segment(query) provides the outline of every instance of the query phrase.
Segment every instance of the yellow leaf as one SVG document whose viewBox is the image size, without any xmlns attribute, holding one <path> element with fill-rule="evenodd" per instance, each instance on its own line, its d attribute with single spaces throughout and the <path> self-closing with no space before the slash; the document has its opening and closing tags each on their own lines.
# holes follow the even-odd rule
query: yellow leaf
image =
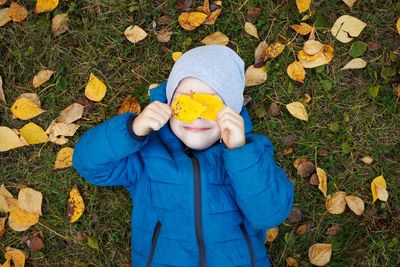
<svg viewBox="0 0 400 267">
<path fill-rule="evenodd" d="M 13 195 L 5 188 L 4 184 L 1 184 L 0 189 L 0 195 L 2 195 L 7 198 L 13 198 Z"/>
<path fill-rule="evenodd" d="M 57 123 L 54 119 L 46 131 L 47 134 L 55 136 L 73 136 L 77 130 L 80 126 L 76 124 L 70 123 Z"/>
<path fill-rule="evenodd" d="M 309 40 L 305 42 L 303 48 L 304 52 L 309 55 L 314 55 L 321 51 L 321 50 L 324 46 L 323 44 L 318 41 L 313 40 Z"/>
<path fill-rule="evenodd" d="M 51 11 L 55 9 L 58 5 L 59 4 L 59 0 L 37 0 L 35 8 L 35 13 L 37 14 Z"/>
<path fill-rule="evenodd" d="M 148 34 L 141 28 L 139 26 L 135 25 L 130 25 L 124 32 L 124 34 L 129 41 L 133 43 L 136 43 L 146 38 Z"/>
<path fill-rule="evenodd" d="M 0 212 L 8 213 L 9 211 L 8 204 L 5 196 L 1 194 L 1 191 L 0 193 Z"/>
<path fill-rule="evenodd" d="M 83 213 L 85 208 L 85 205 L 83 199 L 76 186 L 74 186 L 69 193 L 69 197 L 67 205 L 67 218 L 68 222 L 73 223 L 79 219 Z"/>
<path fill-rule="evenodd" d="M 173 52 L 172 54 L 172 58 L 174 61 L 175 63 L 179 58 L 180 57 L 181 57 L 183 53 L 181 52 Z"/>
<path fill-rule="evenodd" d="M 122 103 L 120 107 L 117 112 L 117 114 L 121 114 L 131 112 L 131 113 L 140 114 L 141 112 L 141 107 L 139 102 L 136 97 L 129 95 L 124 99 L 123 99 Z"/>
<path fill-rule="evenodd" d="M 354 58 L 344 66 L 341 70 L 352 69 L 361 69 L 366 67 L 367 63 L 366 61 L 361 58 Z"/>
<path fill-rule="evenodd" d="M 206 25 L 214 25 L 216 21 L 216 20 L 221 13 L 222 9 L 220 8 L 216 10 L 215 10 L 209 15 L 204 23 Z"/>
<path fill-rule="evenodd" d="M 309 247 L 308 254 L 310 262 L 315 265 L 319 266 L 323 266 L 330 262 L 331 257 L 332 253 L 332 244 L 322 243 L 316 243 Z"/>
<path fill-rule="evenodd" d="M 0 265 L 0 267 L 11 267 L 11 262 L 10 264 L 11 260 L 9 260 L 11 259 L 7 260 L 6 261 L 4 264 Z"/>
<path fill-rule="evenodd" d="M 305 107 L 302 103 L 298 102 L 293 102 L 288 104 L 287 103 L 286 107 L 291 115 L 298 119 L 306 121 L 308 121 L 308 114 Z"/>
<path fill-rule="evenodd" d="M 6 24 L 10 21 L 11 21 L 11 18 L 9 14 L 9 9 L 11 8 L 2 8 L 4 9 L 0 9 L 0 27 Z"/>
<path fill-rule="evenodd" d="M 311 25 L 301 22 L 303 23 L 291 25 L 290 27 L 294 30 L 299 34 L 302 35 L 306 35 L 310 33 L 312 31 L 313 27 Z"/>
<path fill-rule="evenodd" d="M 264 60 L 272 59 L 278 56 L 284 50 L 285 46 L 279 42 L 275 42 L 273 43 L 267 47 L 267 48 L 264 52 Z"/>
<path fill-rule="evenodd" d="M 340 214 L 344 212 L 346 207 L 346 202 L 345 198 L 347 194 L 345 192 L 339 191 L 332 196 L 330 195 L 327 196 L 326 201 L 326 208 L 329 213 L 334 214 Z"/>
<path fill-rule="evenodd" d="M 372 164 L 373 160 L 373 159 L 372 157 L 367 155 L 368 156 L 363 156 L 365 157 L 361 158 L 361 162 L 362 160 L 365 164 L 369 165 Z"/>
<path fill-rule="evenodd" d="M 3 82 L 1 76 L 0 77 L 0 100 L 4 102 L 5 104 L 6 102 L 3 88 Z"/>
<path fill-rule="evenodd" d="M 308 10 L 309 10 L 311 4 L 311 0 L 296 0 L 296 4 L 298 9 L 300 13 L 302 13 Z"/>
<path fill-rule="evenodd" d="M 201 40 L 201 44 L 202 43 L 206 45 L 226 45 L 229 43 L 229 39 L 226 35 L 219 31 L 207 36 Z"/>
<path fill-rule="evenodd" d="M 207 108 L 207 107 L 199 103 L 194 100 L 188 95 L 181 95 L 175 99 L 171 105 L 171 107 L 173 114 L 175 118 L 186 123 L 190 123 L 197 119 Z"/>
<path fill-rule="evenodd" d="M 308 54 L 303 50 L 299 51 L 298 56 L 299 60 L 302 64 L 304 68 L 314 68 L 329 63 L 333 58 L 333 48 L 329 45 L 323 45 L 323 47 L 318 53 L 314 55 L 310 55 Z"/>
<path fill-rule="evenodd" d="M 343 43 L 347 43 L 354 39 L 354 37 L 357 37 L 365 27 L 367 24 L 356 18 L 348 15 L 344 15 L 340 17 L 339 17 L 334 24 L 331 29 L 331 32 L 334 37 Z"/>
<path fill-rule="evenodd" d="M 0 236 L 1 238 L 4 234 L 5 230 L 5 225 L 6 217 L 0 217 Z M 3 196 L 0 196 L 0 200 L 1 198 Z"/>
<path fill-rule="evenodd" d="M 351 8 L 352 8 L 352 7 L 357 0 L 343 0 L 343 2 Z"/>
<path fill-rule="evenodd" d="M 57 155 L 54 167 L 54 169 L 66 168 L 72 166 L 72 160 L 73 152 L 73 148 L 67 147 L 61 148 Z"/>
<path fill-rule="evenodd" d="M 81 118 L 83 114 L 84 110 L 84 106 L 78 103 L 73 103 L 63 110 L 60 113 L 59 117 L 57 118 L 57 122 L 62 123 L 66 123 L 68 124 L 73 122 Z"/>
<path fill-rule="evenodd" d="M 385 201 L 387 200 L 388 194 L 386 190 L 387 187 L 386 182 L 383 176 L 377 176 L 371 183 L 371 190 L 373 198 L 373 203 L 378 199 Z"/>
<path fill-rule="evenodd" d="M 92 73 L 91 72 L 90 77 L 85 89 L 85 96 L 90 100 L 98 102 L 102 100 L 106 93 L 106 85 Z"/>
<path fill-rule="evenodd" d="M 217 118 L 217 114 L 224 106 L 223 102 L 218 97 L 209 94 L 193 93 L 192 97 L 194 101 L 195 101 L 207 107 L 207 108 L 200 116 L 208 120 L 216 120 Z"/>
<path fill-rule="evenodd" d="M 34 123 L 30 122 L 29 123 L 23 126 L 20 130 L 20 135 L 30 144 L 35 144 L 44 143 L 48 141 L 49 140 L 47 135 L 43 129 L 39 126 Z"/>
<path fill-rule="evenodd" d="M 267 230 L 265 241 L 264 243 L 269 242 L 273 242 L 275 240 L 279 233 L 279 227 L 273 227 L 275 228 L 271 228 Z"/>
<path fill-rule="evenodd" d="M 27 230 L 30 226 L 37 224 L 39 221 L 39 213 L 29 212 L 23 210 L 16 205 L 13 205 L 9 207 L 10 212 L 9 219 L 9 227 L 16 231 L 23 231 Z"/>
<path fill-rule="evenodd" d="M 287 259 L 286 257 L 286 262 L 288 267 L 299 267 L 298 261 L 294 258 L 292 257 L 288 257 Z"/>
<path fill-rule="evenodd" d="M 11 129 L 7 127 L 3 126 L 0 126 L 0 152 L 7 151 L 16 148 L 21 147 L 25 145 L 21 140 L 17 134 Z"/>
<path fill-rule="evenodd" d="M 398 32 L 400 35 L 400 16 L 397 21 L 396 26 Z M 0 25 L 1 27 L 1 22 Z"/>
<path fill-rule="evenodd" d="M 17 3 L 13 2 L 11 2 L 9 9 L 9 15 L 12 21 L 19 22 L 25 20 L 28 14 L 28 13 L 27 9 L 23 6 Z"/>
<path fill-rule="evenodd" d="M 22 120 L 27 120 L 35 117 L 44 112 L 46 111 L 42 109 L 38 105 L 31 100 L 25 97 L 21 98 L 17 99 L 11 107 L 11 112 L 18 118 Z"/>
<path fill-rule="evenodd" d="M 364 203 L 362 199 L 356 196 L 347 196 L 346 195 L 345 200 L 348 206 L 355 214 L 359 216 L 363 214 L 364 210 Z"/>
<path fill-rule="evenodd" d="M 24 188 L 19 191 L 18 198 L 18 204 L 19 208 L 27 212 L 37 213 L 42 216 L 41 205 L 42 207 L 42 200 L 43 198 L 42 193 L 31 188 Z"/>
<path fill-rule="evenodd" d="M 292 79 L 299 82 L 304 83 L 305 75 L 306 74 L 303 65 L 298 61 L 296 61 L 292 63 L 287 67 L 287 73 L 291 79 Z"/>
<path fill-rule="evenodd" d="M 54 38 L 60 35 L 68 30 L 68 13 L 62 13 L 64 14 L 59 14 L 53 17 L 51 27 Z"/>
<path fill-rule="evenodd" d="M 317 167 L 316 172 L 317 170 L 317 175 L 319 180 L 319 184 L 318 186 L 319 190 L 323 193 L 326 198 L 327 194 L 327 176 L 325 171 L 321 168 Z"/>
<path fill-rule="evenodd" d="M 24 267 L 25 263 L 26 257 L 25 253 L 21 250 L 9 247 L 7 247 L 4 256 L 7 261 L 11 260 L 12 261 L 14 265 L 12 266 L 17 267 Z"/>
<path fill-rule="evenodd" d="M 40 70 L 34 77 L 32 83 L 35 88 L 39 87 L 41 85 L 50 79 L 50 78 L 54 73 L 54 71 L 50 70 Z"/>
<path fill-rule="evenodd" d="M 267 70 L 265 66 L 263 66 L 259 68 L 254 67 L 254 65 L 250 65 L 246 70 L 245 75 L 245 86 L 247 87 L 259 85 L 263 83 L 267 80 Z"/>
<path fill-rule="evenodd" d="M 259 39 L 259 38 L 258 34 L 257 29 L 253 24 L 249 22 L 245 22 L 245 31 L 250 35 L 258 39 Z"/>
<path fill-rule="evenodd" d="M 193 12 L 183 12 L 179 15 L 178 20 L 180 26 L 186 30 L 191 31 L 195 30 L 198 27 L 205 22 L 208 15 L 202 12 L 199 12 L 195 11 Z"/>
</svg>

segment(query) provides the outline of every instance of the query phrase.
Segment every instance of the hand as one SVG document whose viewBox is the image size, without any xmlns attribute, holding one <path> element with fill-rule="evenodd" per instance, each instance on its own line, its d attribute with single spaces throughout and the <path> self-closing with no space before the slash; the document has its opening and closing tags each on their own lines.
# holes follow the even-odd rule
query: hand
<svg viewBox="0 0 400 267">
<path fill-rule="evenodd" d="M 134 120 L 132 125 L 134 133 L 138 136 L 144 136 L 149 134 L 151 130 L 158 131 L 168 121 L 171 116 L 172 112 L 170 107 L 168 104 L 162 103 L 158 101 L 154 101 L 145 107 L 145 108 Z"/>
<path fill-rule="evenodd" d="M 245 145 L 244 121 L 241 115 L 226 105 L 222 110 L 217 113 L 217 122 L 219 125 L 221 132 L 221 137 L 228 148 L 231 149 L 239 147 Z"/>
</svg>

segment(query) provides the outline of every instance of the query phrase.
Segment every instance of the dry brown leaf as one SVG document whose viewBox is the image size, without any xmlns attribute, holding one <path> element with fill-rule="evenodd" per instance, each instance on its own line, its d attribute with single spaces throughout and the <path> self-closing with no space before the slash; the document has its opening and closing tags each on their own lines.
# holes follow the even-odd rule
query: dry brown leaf
<svg viewBox="0 0 400 267">
<path fill-rule="evenodd" d="M 61 123 L 71 123 L 81 118 L 83 114 L 84 108 L 84 106 L 80 104 L 76 103 L 72 104 L 63 110 L 61 111 L 59 116 L 56 120 Z"/>
<path fill-rule="evenodd" d="M 1 5 L 5 4 L 8 0 L 0 0 L 0 5 Z"/>
<path fill-rule="evenodd" d="M 28 14 L 28 13 L 27 9 L 23 6 L 17 3 L 12 1 L 9 8 L 9 15 L 12 21 L 19 22 L 25 20 Z"/>
<path fill-rule="evenodd" d="M 270 228 L 268 229 L 266 234 L 265 243 L 268 242 L 273 242 L 275 240 L 279 233 L 279 227 L 273 227 L 275 228 Z"/>
<path fill-rule="evenodd" d="M 309 160 L 307 158 L 306 156 L 301 156 L 295 160 L 293 164 L 293 165 L 296 169 L 297 170 L 300 165 L 301 164 Z"/>
<path fill-rule="evenodd" d="M 339 17 L 334 24 L 331 29 L 331 32 L 334 37 L 343 43 L 347 43 L 354 39 L 354 37 L 358 37 L 367 24 L 356 18 L 348 15 L 344 15 L 340 17 Z"/>
<path fill-rule="evenodd" d="M 59 14 L 53 17 L 51 27 L 54 38 L 60 35 L 68 30 L 68 13 L 62 13 L 64 14 Z"/>
<path fill-rule="evenodd" d="M 66 168 L 72 166 L 72 160 L 73 152 L 73 148 L 68 147 L 64 147 L 58 152 L 54 166 L 54 169 Z"/>
<path fill-rule="evenodd" d="M 155 33 L 157 40 L 162 43 L 166 43 L 170 41 L 171 37 L 173 32 L 168 29 L 169 28 L 164 28 L 159 31 Z"/>
<path fill-rule="evenodd" d="M 313 27 L 310 25 L 306 23 L 303 22 L 299 24 L 294 24 L 290 26 L 291 28 L 299 34 L 302 35 L 307 35 L 312 31 Z"/>
<path fill-rule="evenodd" d="M 264 61 L 264 53 L 265 51 L 268 47 L 268 45 L 265 40 L 261 42 L 260 42 L 256 49 L 255 50 L 255 61 L 254 66 L 259 67 L 261 67 Z"/>
<path fill-rule="evenodd" d="M 226 35 L 221 32 L 217 31 L 217 32 L 207 36 L 201 40 L 201 44 L 202 43 L 206 45 L 226 45 L 229 43 L 229 39 Z"/>
<path fill-rule="evenodd" d="M 211 13 L 206 19 L 204 23 L 206 25 L 214 25 L 216 21 L 216 20 L 221 13 L 222 9 L 220 8 L 216 10 L 215 10 L 212 12 Z"/>
<path fill-rule="evenodd" d="M 259 85 L 263 83 L 267 80 L 267 70 L 265 66 L 263 66 L 259 68 L 255 68 L 254 65 L 250 65 L 246 70 L 245 75 L 245 85 L 246 87 Z"/>
<path fill-rule="evenodd" d="M 2 77 L 0 75 L 0 100 L 4 102 L 5 103 L 6 103 L 5 96 L 4 92 L 3 85 Z"/>
<path fill-rule="evenodd" d="M 39 87 L 40 86 L 44 83 L 47 82 L 54 73 L 54 71 L 50 70 L 40 70 L 34 77 L 32 83 L 35 88 Z"/>
<path fill-rule="evenodd" d="M 252 36 L 258 39 L 259 39 L 257 28 L 250 22 L 245 22 L 245 26 L 244 26 L 246 33 L 247 33 Z"/>
<path fill-rule="evenodd" d="M 308 114 L 305 107 L 302 103 L 298 102 L 293 102 L 288 104 L 287 103 L 286 107 L 290 114 L 294 117 L 301 120 L 308 121 Z"/>
<path fill-rule="evenodd" d="M 344 3 L 351 8 L 352 8 L 354 4 L 357 0 L 343 0 Z"/>
<path fill-rule="evenodd" d="M 132 25 L 127 28 L 126 29 L 124 32 L 125 37 L 132 43 L 136 43 L 146 38 L 148 34 L 140 27 L 136 25 Z"/>
<path fill-rule="evenodd" d="M 0 126 L 0 152 L 2 152 L 6 151 L 20 147 L 25 146 L 25 144 L 15 132 L 11 129 L 5 126 Z"/>
<path fill-rule="evenodd" d="M 341 230 L 341 226 L 338 224 L 334 224 L 334 225 L 327 229 L 326 234 L 326 235 L 331 236 L 336 236 L 339 232 Z"/>
<path fill-rule="evenodd" d="M 1 214 L 0 217 L 0 237 L 2 237 L 4 235 L 5 231 L 5 225 L 6 217 L 1 217 Z M 0 196 L 0 200 L 1 198 L 3 196 Z"/>
<path fill-rule="evenodd" d="M 315 165 L 311 162 L 307 160 L 299 164 L 297 170 L 297 174 L 302 177 L 306 177 L 311 175 L 315 170 Z"/>
<path fill-rule="evenodd" d="M 130 112 L 137 114 L 140 114 L 141 112 L 141 107 L 139 101 L 133 96 L 128 95 L 122 102 L 121 106 L 118 111 L 117 114 L 121 114 L 125 113 Z"/>
<path fill-rule="evenodd" d="M 344 212 L 346 207 L 346 203 L 345 198 L 347 194 L 346 193 L 342 191 L 337 191 L 333 196 L 329 195 L 327 196 L 326 201 L 326 208 L 329 213 L 334 214 L 340 214 Z"/>
<path fill-rule="evenodd" d="M 321 243 L 317 243 L 310 246 L 308 253 L 309 259 L 312 264 L 319 266 L 323 266 L 330 262 L 331 257 L 332 253 L 332 244 Z"/>
<path fill-rule="evenodd" d="M 47 128 L 46 133 L 53 136 L 73 136 L 77 130 L 80 126 L 76 124 L 70 123 L 57 123 L 56 120 L 53 120 L 49 127 Z"/>
<path fill-rule="evenodd" d="M 19 191 L 18 198 L 18 204 L 19 208 L 23 210 L 28 212 L 37 213 L 42 216 L 41 205 L 42 207 L 42 200 L 43 198 L 42 193 L 31 188 L 24 188 Z"/>
<path fill-rule="evenodd" d="M 319 190 L 323 193 L 326 198 L 327 194 L 327 176 L 325 171 L 321 168 L 317 167 L 317 176 L 319 181 L 318 186 Z"/>
<path fill-rule="evenodd" d="M 292 79 L 299 82 L 304 83 L 305 75 L 306 74 L 303 66 L 301 62 L 297 61 L 292 62 L 287 68 L 287 73 L 291 79 Z"/>
<path fill-rule="evenodd" d="M 361 161 L 368 165 L 372 164 L 373 160 L 373 158 L 371 156 L 367 155 L 365 156 L 362 158 L 361 157 Z"/>
<path fill-rule="evenodd" d="M 193 12 L 183 12 L 179 15 L 178 20 L 180 26 L 186 30 L 191 31 L 195 30 L 198 27 L 205 22 L 208 15 L 202 12 L 199 12 L 195 11 Z"/>
<path fill-rule="evenodd" d="M 366 67 L 367 63 L 366 61 L 361 58 L 354 58 L 344 66 L 341 70 L 352 69 L 361 69 Z"/>
<path fill-rule="evenodd" d="M 299 226 L 296 231 L 297 234 L 304 234 L 307 230 L 307 224 L 302 224 L 304 225 Z"/>
<path fill-rule="evenodd" d="M 288 267 L 299 267 L 299 263 L 298 262 L 296 259 L 292 257 L 288 257 L 287 259 L 286 257 L 286 263 Z"/>
<path fill-rule="evenodd" d="M 363 214 L 364 210 L 364 203 L 362 199 L 356 196 L 354 196 L 350 195 L 352 196 L 347 196 L 346 195 L 345 200 L 348 206 L 356 215 L 360 216 Z"/>
</svg>

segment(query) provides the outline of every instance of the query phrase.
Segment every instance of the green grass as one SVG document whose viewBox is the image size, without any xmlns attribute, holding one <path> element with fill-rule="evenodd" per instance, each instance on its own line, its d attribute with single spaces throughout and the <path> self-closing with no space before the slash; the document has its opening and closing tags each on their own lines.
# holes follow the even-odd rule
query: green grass
<svg viewBox="0 0 400 267">
<path fill-rule="evenodd" d="M 399 74 L 385 80 L 380 74 L 383 65 L 400 69 L 400 37 L 395 28 L 395 23 L 400 13 L 400 4 L 396 0 L 379 1 L 359 0 L 351 10 L 339 0 L 314 1 L 313 6 L 316 12 L 309 22 L 318 21 L 319 28 L 317 39 L 334 47 L 336 55 L 330 64 L 322 68 L 308 70 L 304 85 L 294 82 L 286 74 L 286 67 L 293 62 L 306 39 L 298 36 L 279 57 L 267 63 L 269 81 L 259 86 L 246 88 L 244 93 L 252 98 L 248 106 L 256 132 L 267 135 L 275 145 L 276 160 L 296 184 L 295 204 L 303 213 L 302 221 L 296 224 L 286 222 L 280 225 L 280 232 L 276 240 L 267 246 L 273 266 L 285 266 L 285 259 L 290 256 L 296 258 L 302 266 L 311 266 L 307 255 L 308 247 L 317 242 L 333 243 L 333 254 L 329 266 L 395 266 L 399 264 L 400 192 L 400 102 L 393 92 L 392 85 L 400 82 Z M 31 120 L 44 128 L 65 108 L 82 95 L 90 73 L 93 73 L 107 83 L 107 94 L 100 104 L 94 104 L 92 111 L 78 122 L 82 126 L 67 144 L 72 147 L 84 131 L 115 115 L 123 98 L 130 94 L 136 96 L 144 107 L 148 103 L 147 88 L 150 83 L 159 83 L 166 79 L 173 64 L 170 52 L 185 51 L 200 44 L 202 38 L 216 31 L 221 31 L 231 38 L 230 46 L 238 52 L 248 66 L 253 63 L 254 51 L 259 42 L 244 32 L 243 25 L 248 7 L 256 5 L 263 9 L 260 18 L 253 22 L 268 43 L 275 41 L 285 42 L 278 34 L 290 39 L 296 37 L 288 25 L 300 22 L 302 16 L 297 11 L 294 1 L 246 1 L 224 1 L 222 14 L 214 26 L 202 26 L 193 32 L 184 31 L 177 22 L 179 12 L 175 10 L 175 1 L 144 1 L 134 2 L 117 0 L 89 1 L 62 1 L 54 12 L 38 15 L 33 14 L 34 0 L 22 1 L 30 12 L 27 20 L 21 23 L 10 23 L 0 28 L 0 74 L 3 78 L 7 104 L 0 103 L 0 124 L 13 128 L 21 128 L 26 122 L 11 119 L 10 107 L 19 93 L 37 92 L 47 112 Z M 93 186 L 84 181 L 72 168 L 57 170 L 52 169 L 57 151 L 62 147 L 51 142 L 0 153 L 0 180 L 16 195 L 20 186 L 25 185 L 41 191 L 44 195 L 43 212 L 40 223 L 21 233 L 11 231 L 8 227 L 4 236 L 0 238 L 0 249 L 10 246 L 26 250 L 30 255 L 29 266 L 128 266 L 130 259 L 130 246 L 131 202 L 128 194 L 121 188 L 105 188 Z M 296 175 L 292 162 L 303 154 L 328 172 L 328 193 L 340 190 L 359 196 L 365 201 L 366 209 L 363 216 L 359 217 L 347 209 L 342 215 L 333 215 L 326 212 L 324 197 L 318 189 Z M 366 51 L 362 57 L 369 62 L 365 69 L 343 71 L 339 70 L 352 58 L 348 53 L 351 43 L 342 44 L 328 32 L 335 20 L 344 13 L 354 16 L 369 24 L 356 40 L 381 43 L 381 49 L 376 52 Z M 84 216 L 76 223 L 69 225 L 65 219 L 67 192 L 76 184 L 80 187 L 87 206 Z M 166 44 L 158 43 L 151 27 L 152 21 L 163 15 L 169 15 L 175 20 L 171 27 L 174 33 L 170 42 Z M 307 92 L 313 98 L 308 107 L 310 118 L 307 123 L 294 118 L 286 111 L 285 104 L 301 99 Z M 383 174 L 388 184 L 389 198 L 387 203 L 378 201 L 373 205 L 369 182 Z M 69 31 L 57 38 L 52 37 L 50 27 L 51 19 L 55 14 L 69 12 Z M 46 248 L 38 252 L 30 252 L 19 238 L 43 230 Z M 123 32 L 131 24 L 138 24 L 150 34 L 141 43 L 131 44 L 125 39 Z M 34 89 L 31 84 L 32 77 L 43 67 L 57 71 L 50 81 L 38 89 Z M 78 230 L 99 239 L 100 251 L 93 249 L 75 239 Z M 282 157 L 279 152 L 285 148 L 284 141 L 285 136 L 295 136 L 295 152 Z M 272 119 L 265 113 L 273 100 L 280 105 L 280 115 Z M 325 231 L 335 223 L 341 224 L 342 230 L 337 236 L 329 237 Z M 313 221 L 314 226 L 303 235 L 296 234 L 297 226 Z M 378 96 L 374 99 L 368 92 L 368 88 L 375 85 L 381 86 Z M 368 153 L 375 160 L 369 167 L 359 160 Z M 339 122 L 340 130 L 333 134 L 326 126 L 332 122 Z M 351 152 L 344 155 L 341 146 L 345 141 L 351 146 Z M 328 150 L 328 157 L 318 157 L 319 150 Z M 327 90 L 320 84 L 330 80 L 332 88 Z M 397 61 L 390 60 L 390 53 L 397 54 Z M 193 40 L 190 46 L 184 43 L 189 37 Z M 130 12 L 128 7 L 136 7 L 136 11 Z M 0 263 L 5 260 L 0 252 Z"/>
</svg>

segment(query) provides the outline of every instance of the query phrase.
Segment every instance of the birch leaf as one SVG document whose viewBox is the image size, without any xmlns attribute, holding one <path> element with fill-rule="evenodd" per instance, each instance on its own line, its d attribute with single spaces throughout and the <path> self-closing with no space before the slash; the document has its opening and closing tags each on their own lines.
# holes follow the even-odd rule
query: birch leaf
<svg viewBox="0 0 400 267">
<path fill-rule="evenodd" d="M 267 80 L 267 70 L 265 66 L 263 66 L 259 68 L 255 68 L 254 65 L 250 65 L 246 70 L 245 75 L 245 86 L 247 87 L 259 85 L 263 83 Z"/>
<path fill-rule="evenodd" d="M 37 14 L 51 11 L 55 9 L 58 5 L 59 4 L 59 0 L 37 0 L 35 8 L 35 13 Z"/>
<path fill-rule="evenodd" d="M 49 141 L 48 137 L 44 130 L 39 126 L 35 123 L 29 122 L 29 123 L 23 126 L 20 130 L 20 135 L 30 144 L 35 144 L 44 143 L 48 141 Z"/>
<path fill-rule="evenodd" d="M 400 35 L 400 16 L 397 21 L 396 26 L 398 32 Z M 0 25 L 1 27 L 1 22 Z"/>
<path fill-rule="evenodd" d="M 367 24 L 360 20 L 354 17 L 348 15 L 344 15 L 340 17 L 336 20 L 336 21 L 331 29 L 331 32 L 334 37 L 343 43 L 347 43 L 351 41 L 360 34 Z"/>
<path fill-rule="evenodd" d="M 4 9 L 0 9 L 0 27 L 5 25 L 6 24 L 10 21 L 11 21 L 11 17 L 9 15 L 9 9 L 11 8 L 2 8 Z"/>
<path fill-rule="evenodd" d="M 127 28 L 126 29 L 124 32 L 125 37 L 132 43 L 136 43 L 146 38 L 148 34 L 140 27 L 136 25 L 132 25 Z"/>
<path fill-rule="evenodd" d="M 84 106 L 78 103 L 74 103 L 72 104 L 63 110 L 61 111 L 59 116 L 56 120 L 60 123 L 66 123 L 68 124 L 73 122 L 81 118 L 83 114 L 84 110 Z"/>
<path fill-rule="evenodd" d="M 325 171 L 321 168 L 317 167 L 317 176 L 319 181 L 319 185 L 318 186 L 319 190 L 323 193 L 326 198 L 327 194 L 327 176 Z"/>
<path fill-rule="evenodd" d="M 89 99 L 97 102 L 101 101 L 104 97 L 106 93 L 106 85 L 98 78 L 92 73 L 91 73 L 87 84 L 85 90 L 85 96 Z"/>
<path fill-rule="evenodd" d="M 206 25 L 214 25 L 216 21 L 216 20 L 221 13 L 222 9 L 223 8 L 218 8 L 220 9 L 215 10 L 212 12 L 211 13 L 206 19 L 204 23 Z"/>
<path fill-rule="evenodd" d="M 356 196 L 347 196 L 346 195 L 345 200 L 348 206 L 355 214 L 359 216 L 363 214 L 364 210 L 364 203 L 362 199 Z"/>
<path fill-rule="evenodd" d="M 251 23 L 249 22 L 245 22 L 245 29 L 246 33 L 247 33 L 252 36 L 258 39 L 259 39 L 257 28 Z"/>
<path fill-rule="evenodd" d="M 206 45 L 226 45 L 229 43 L 229 39 L 226 35 L 219 31 L 207 36 L 201 40 L 201 44 L 202 43 Z"/>
<path fill-rule="evenodd" d="M 293 102 L 288 104 L 287 103 L 286 107 L 290 114 L 296 118 L 301 120 L 308 121 L 308 114 L 305 107 L 302 103 L 298 102 Z"/>
<path fill-rule="evenodd" d="M 264 61 L 270 59 L 272 59 L 278 56 L 284 50 L 285 46 L 279 42 L 275 42 L 273 43 L 267 47 L 267 48 L 264 52 Z"/>
<path fill-rule="evenodd" d="M 268 229 L 266 234 L 265 243 L 268 242 L 273 242 L 275 240 L 279 233 L 279 227 L 273 227 L 275 228 L 270 228 Z"/>
<path fill-rule="evenodd" d="M 28 212 L 37 213 L 42 216 L 41 205 L 42 207 L 42 200 L 43 198 L 42 193 L 31 188 L 24 188 L 19 191 L 18 198 L 18 206 L 23 210 Z"/>
<path fill-rule="evenodd" d="M 343 0 L 344 3 L 351 8 L 352 8 L 352 7 L 357 0 Z"/>
<path fill-rule="evenodd" d="M 15 2 L 11 2 L 9 9 L 9 15 L 12 21 L 19 22 L 21 22 L 27 18 L 28 13 L 27 9 L 23 6 Z"/>
<path fill-rule="evenodd" d="M 186 30 L 191 31 L 195 30 L 198 27 L 205 22 L 208 15 L 202 12 L 199 12 L 195 11 L 193 12 L 183 12 L 179 15 L 178 20 L 180 26 Z"/>
<path fill-rule="evenodd" d="M 201 104 L 194 100 L 188 95 L 180 95 L 179 97 L 175 98 L 172 104 L 171 105 L 172 112 L 174 117 L 179 120 L 186 123 L 190 123 L 197 119 L 207 108 L 207 107 Z"/>
<path fill-rule="evenodd" d="M 3 126 L 0 126 L 0 152 L 2 152 L 6 151 L 20 147 L 25 146 L 25 145 L 21 140 L 17 134 L 11 129 L 7 127 Z"/>
<path fill-rule="evenodd" d="M 0 78 L 0 100 L 4 102 L 5 103 L 6 103 L 5 96 L 3 88 L 3 83 L 1 75 Z"/>
<path fill-rule="evenodd" d="M 39 115 L 44 112 L 46 111 L 42 109 L 38 105 L 31 100 L 25 97 L 24 97 L 17 99 L 11 107 L 11 112 L 18 118 L 22 120 L 27 120 L 35 117 Z"/>
<path fill-rule="evenodd" d="M 53 17 L 51 27 L 54 38 L 60 35 L 68 30 L 68 13 L 62 13 L 64 14 L 59 14 Z"/>
<path fill-rule="evenodd" d="M 333 196 L 329 195 L 327 196 L 326 201 L 326 208 L 329 213 L 334 214 L 340 214 L 344 212 L 346 207 L 346 203 L 345 199 L 346 193 L 341 191 L 337 191 Z"/>
<path fill-rule="evenodd" d="M 25 265 L 26 257 L 25 253 L 21 250 L 9 247 L 7 247 L 4 256 L 7 261 L 9 261 L 13 262 L 13 266 L 16 267 L 24 267 Z"/>
<path fill-rule="evenodd" d="M 39 87 L 40 86 L 44 83 L 47 82 L 54 73 L 54 71 L 50 70 L 40 70 L 34 77 L 32 83 L 35 88 Z"/>
<path fill-rule="evenodd" d="M 313 27 L 310 25 L 306 23 L 303 22 L 299 24 L 294 24 L 290 26 L 293 30 L 294 30 L 299 34 L 305 36 L 303 35 L 307 35 L 312 31 Z"/>
<path fill-rule="evenodd" d="M 305 42 L 303 48 L 304 52 L 309 55 L 314 55 L 321 51 L 324 45 L 318 41 L 313 40 L 309 40 Z"/>
<path fill-rule="evenodd" d="M 287 67 L 287 73 L 291 79 L 292 79 L 299 82 L 304 83 L 305 75 L 306 74 L 303 65 L 298 61 L 296 61 L 292 63 Z"/>
<path fill-rule="evenodd" d="M 57 154 L 56 160 L 54 165 L 54 169 L 58 169 L 65 168 L 72 166 L 72 160 L 73 152 L 73 148 L 67 147 L 65 147 L 61 149 Z"/>
<path fill-rule="evenodd" d="M 373 198 L 373 203 L 378 199 L 382 200 L 383 201 L 387 201 L 388 195 L 388 193 L 386 189 L 387 187 L 386 182 L 383 176 L 377 176 L 371 183 L 371 190 Z"/>
<path fill-rule="evenodd" d="M 296 0 L 296 4 L 298 9 L 300 13 L 302 13 L 308 10 L 309 10 L 311 4 L 311 0 Z"/>
<path fill-rule="evenodd" d="M 173 52 L 172 54 L 172 58 L 175 63 L 179 58 L 181 56 L 182 56 L 183 53 L 181 52 Z"/>
<path fill-rule="evenodd" d="M 352 69 L 361 69 L 366 67 L 367 63 L 366 61 L 361 58 L 354 58 L 344 66 L 341 70 Z"/>
<path fill-rule="evenodd" d="M 309 259 L 311 263 L 317 266 L 323 266 L 329 263 L 331 258 L 332 252 L 332 244 L 322 243 L 316 243 L 309 247 L 308 253 Z"/>
<path fill-rule="evenodd" d="M 82 215 L 85 209 L 85 205 L 82 197 L 76 186 L 74 186 L 69 193 L 69 197 L 67 205 L 67 218 L 68 222 L 73 223 L 77 221 Z"/>
</svg>

